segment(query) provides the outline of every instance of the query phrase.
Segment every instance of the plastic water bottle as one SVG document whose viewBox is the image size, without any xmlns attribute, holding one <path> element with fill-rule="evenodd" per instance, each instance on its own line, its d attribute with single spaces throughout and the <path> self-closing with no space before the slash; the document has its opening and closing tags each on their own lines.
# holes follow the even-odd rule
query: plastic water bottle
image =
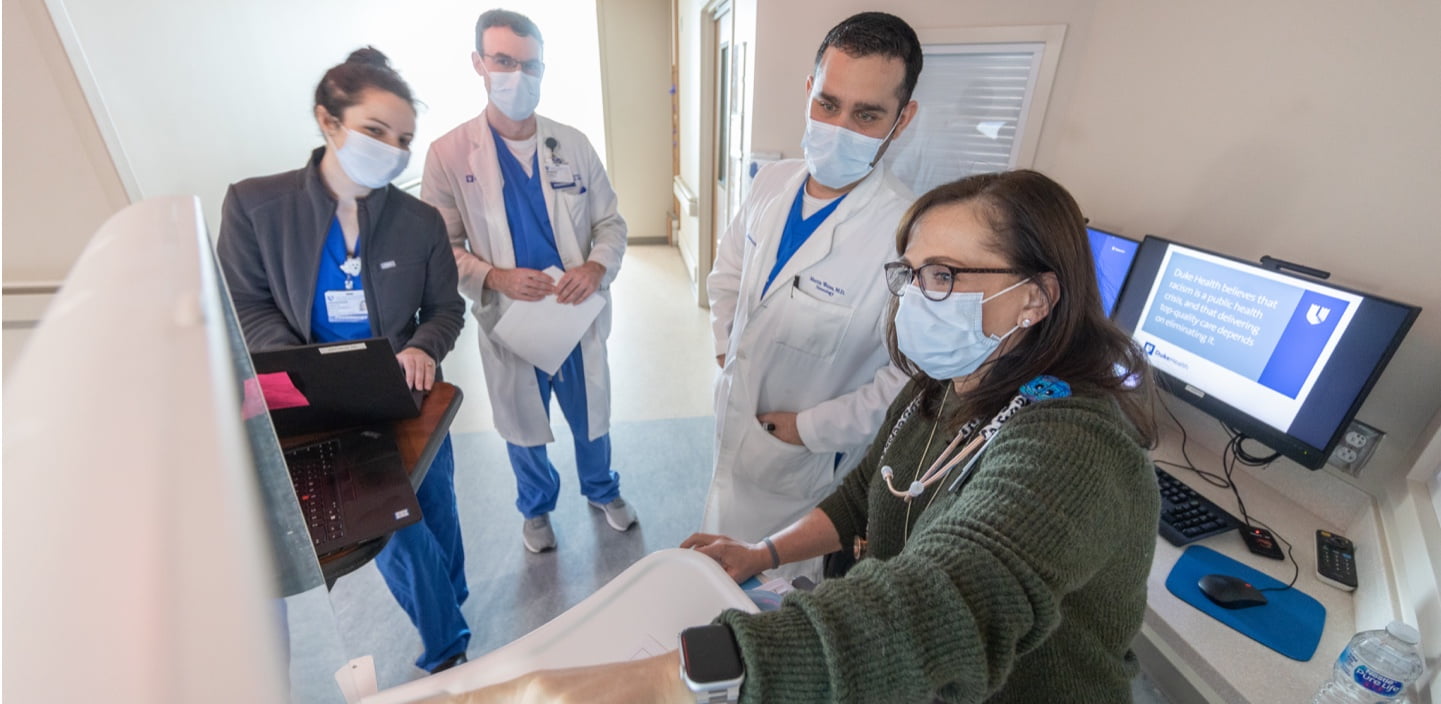
<svg viewBox="0 0 1441 704">
<path fill-rule="evenodd" d="M 1421 637 L 1416 629 L 1400 621 L 1393 621 L 1383 630 L 1364 631 L 1354 636 L 1337 660 L 1330 680 L 1323 684 L 1312 700 L 1312 704 L 1367 704 L 1373 702 L 1389 702 L 1404 701 L 1403 690 L 1421 676 L 1425 664 L 1417 646 Z"/>
</svg>

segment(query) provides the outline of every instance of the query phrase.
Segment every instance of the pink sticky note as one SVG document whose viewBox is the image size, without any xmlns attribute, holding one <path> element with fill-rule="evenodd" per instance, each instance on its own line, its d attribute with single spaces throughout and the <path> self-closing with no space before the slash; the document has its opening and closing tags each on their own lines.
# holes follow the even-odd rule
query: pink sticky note
<svg viewBox="0 0 1441 704">
<path fill-rule="evenodd" d="M 295 386 L 287 372 L 276 372 L 256 375 L 267 406 L 272 411 L 289 408 L 309 406 L 308 400 Z"/>
</svg>

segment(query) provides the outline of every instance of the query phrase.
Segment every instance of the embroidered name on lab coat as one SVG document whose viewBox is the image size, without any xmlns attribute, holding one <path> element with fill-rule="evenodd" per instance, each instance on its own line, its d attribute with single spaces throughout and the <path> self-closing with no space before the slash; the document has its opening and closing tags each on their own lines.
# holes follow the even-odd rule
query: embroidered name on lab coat
<svg viewBox="0 0 1441 704">
<path fill-rule="evenodd" d="M 806 276 L 804 281 L 808 284 L 807 289 L 823 295 L 829 298 L 846 295 L 846 289 L 835 285 L 827 281 L 824 281 L 813 276 Z"/>
</svg>

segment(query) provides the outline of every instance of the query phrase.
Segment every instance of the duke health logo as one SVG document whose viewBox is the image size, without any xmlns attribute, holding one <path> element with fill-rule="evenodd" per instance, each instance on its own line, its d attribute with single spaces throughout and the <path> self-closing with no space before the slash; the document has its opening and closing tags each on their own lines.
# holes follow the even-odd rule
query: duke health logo
<svg viewBox="0 0 1441 704">
<path fill-rule="evenodd" d="M 1155 346 L 1152 342 L 1148 342 L 1143 345 L 1144 351 L 1148 356 L 1154 354 L 1155 350 Z"/>
<path fill-rule="evenodd" d="M 1313 325 L 1319 325 L 1326 321 L 1332 309 L 1315 304 L 1311 304 L 1306 315 L 1307 322 Z"/>
</svg>

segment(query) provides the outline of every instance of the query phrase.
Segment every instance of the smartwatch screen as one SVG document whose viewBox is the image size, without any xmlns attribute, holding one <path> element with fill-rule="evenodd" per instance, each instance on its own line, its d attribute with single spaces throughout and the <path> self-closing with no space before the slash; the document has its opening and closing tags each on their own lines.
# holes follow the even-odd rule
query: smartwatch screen
<svg viewBox="0 0 1441 704">
<path fill-rule="evenodd" d="M 734 637 L 728 627 L 720 624 L 686 629 L 682 639 L 687 676 L 695 683 L 721 682 L 735 679 L 741 676 L 743 669 Z"/>
</svg>

